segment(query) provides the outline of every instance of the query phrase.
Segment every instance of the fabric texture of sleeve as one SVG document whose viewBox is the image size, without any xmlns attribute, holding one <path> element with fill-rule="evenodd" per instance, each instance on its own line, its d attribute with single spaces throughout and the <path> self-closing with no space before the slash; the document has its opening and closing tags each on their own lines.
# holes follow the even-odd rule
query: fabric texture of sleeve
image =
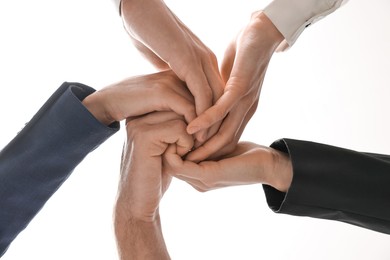
<svg viewBox="0 0 390 260">
<path fill-rule="evenodd" d="M 281 213 L 340 221 L 383 233 L 390 234 L 390 156 L 386 155 L 358 152 L 342 148 L 311 142 L 288 139 L 282 139 L 275 142 L 270 147 L 288 153 L 291 159 L 293 167 L 293 181 L 287 193 L 283 193 L 267 185 L 263 185 L 269 207 L 277 213 Z"/>
<path fill-rule="evenodd" d="M 85 97 L 94 92 L 93 88 L 77 83 L 64 83 L 48 100 L 24 128 L 0 153 L 0 256 L 4 253 L 16 236 L 21 232 L 68 177 L 77 165 L 84 159 L 87 154 L 96 148 L 119 129 L 118 121 L 109 126 L 103 125 L 80 103 Z"/>
<path fill-rule="evenodd" d="M 263 11 L 274 24 L 285 38 L 285 39 L 281 44 L 278 49 L 283 50 L 293 45 L 299 36 L 304 30 L 304 29 L 333 12 L 349 0 L 273 0 Z"/>
</svg>

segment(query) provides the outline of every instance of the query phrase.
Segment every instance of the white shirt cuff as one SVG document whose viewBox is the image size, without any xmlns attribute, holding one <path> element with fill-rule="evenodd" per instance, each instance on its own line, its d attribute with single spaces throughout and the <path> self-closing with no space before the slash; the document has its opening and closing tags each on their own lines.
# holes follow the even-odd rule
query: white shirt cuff
<svg viewBox="0 0 390 260">
<path fill-rule="evenodd" d="M 263 10 L 266 15 L 275 25 L 285 38 L 285 41 L 282 42 L 278 49 L 285 49 L 292 46 L 303 31 L 307 27 L 333 12 L 349 0 L 274 0 Z"/>
</svg>

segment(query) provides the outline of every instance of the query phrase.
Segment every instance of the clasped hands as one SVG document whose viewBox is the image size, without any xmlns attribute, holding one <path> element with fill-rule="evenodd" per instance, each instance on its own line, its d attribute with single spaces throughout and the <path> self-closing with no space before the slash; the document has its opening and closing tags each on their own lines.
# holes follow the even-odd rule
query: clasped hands
<svg viewBox="0 0 390 260">
<path fill-rule="evenodd" d="M 269 19 L 261 12 L 254 12 L 249 22 L 227 48 L 219 71 L 217 60 L 212 51 L 200 41 L 161 0 L 122 0 L 121 11 L 125 29 L 138 50 L 159 70 L 168 75 L 169 80 L 164 82 L 164 88 L 158 87 L 160 95 L 153 93 L 153 87 L 145 89 L 151 90 L 146 98 L 139 97 L 133 101 L 140 105 L 142 112 L 129 115 L 117 108 L 114 118 L 106 117 L 110 120 L 127 118 L 127 142 L 124 147 L 121 168 L 121 178 L 115 212 L 115 229 L 121 259 L 164 259 L 169 258 L 162 235 L 158 211 L 159 203 L 173 176 L 185 181 L 201 192 L 227 186 L 258 183 L 269 184 L 281 190 L 286 190 L 291 176 L 283 173 L 292 168 L 287 156 L 270 148 L 250 143 L 237 143 L 246 125 L 256 110 L 265 73 L 272 55 L 283 37 Z M 118 96 L 118 104 L 126 98 Z M 163 99 L 169 93 L 170 99 Z M 153 86 L 161 84 L 157 80 Z"/>
<path fill-rule="evenodd" d="M 115 229 L 120 259 L 170 259 L 162 235 L 159 212 L 159 202 L 170 184 L 172 177 L 176 177 L 187 182 L 199 191 L 206 191 L 227 186 L 260 183 L 266 183 L 283 190 L 283 174 L 289 166 L 289 160 L 287 156 L 270 148 L 246 142 L 239 143 L 233 151 L 214 160 L 198 162 L 190 161 L 186 157 L 193 148 L 195 143 L 195 137 L 187 131 L 187 126 L 196 116 L 194 99 L 184 82 L 179 79 L 171 70 L 149 75 L 130 78 L 102 89 L 87 97 L 83 103 L 96 118 L 108 125 L 113 122 L 126 119 L 127 140 L 123 148 L 121 164 L 121 173 L 115 210 Z"/>
</svg>

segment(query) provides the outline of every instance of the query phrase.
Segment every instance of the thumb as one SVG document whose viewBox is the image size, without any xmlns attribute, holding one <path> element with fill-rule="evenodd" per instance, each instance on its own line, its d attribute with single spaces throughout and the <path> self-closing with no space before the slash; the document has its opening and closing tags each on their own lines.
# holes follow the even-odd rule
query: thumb
<svg viewBox="0 0 390 260">
<path fill-rule="evenodd" d="M 163 155 L 162 160 L 163 170 L 163 174 L 174 175 L 178 174 L 177 173 L 177 169 L 180 169 L 183 164 L 183 160 L 182 159 L 177 153 L 177 148 L 176 144 L 170 144 Z"/>
</svg>

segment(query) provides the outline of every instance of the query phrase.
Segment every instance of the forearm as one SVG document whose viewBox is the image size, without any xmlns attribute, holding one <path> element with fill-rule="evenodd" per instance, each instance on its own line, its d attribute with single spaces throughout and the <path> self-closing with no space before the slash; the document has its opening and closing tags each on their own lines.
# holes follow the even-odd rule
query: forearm
<svg viewBox="0 0 390 260">
<path fill-rule="evenodd" d="M 81 103 L 82 99 L 92 93 L 93 89 L 78 83 L 64 83 L 51 97 L 16 137 L 0 152 L 0 235 L 0 256 L 12 241 L 28 224 L 52 195 L 68 177 L 77 165 L 84 159 L 86 155 L 97 147 L 118 130 L 119 126 L 115 125 L 108 127 L 99 123 Z"/>
<path fill-rule="evenodd" d="M 180 29 L 175 17 L 164 3 L 162 0 L 150 0 L 146 1 L 134 0 L 122 0 L 121 5 L 121 11 L 122 17 L 126 30 L 130 35 L 132 37 L 152 50 L 156 53 L 165 61 L 169 60 L 171 58 L 165 55 L 165 50 L 176 47 L 172 44 L 175 39 L 181 39 L 185 37 L 184 33 Z"/>
<path fill-rule="evenodd" d="M 377 231 L 390 234 L 390 206 L 389 202 L 390 192 L 388 185 L 390 181 L 390 156 L 362 153 L 337 147 L 299 140 L 283 139 L 274 143 L 271 147 L 289 154 L 293 167 L 293 179 L 290 187 L 285 194 L 268 186 L 264 186 L 268 204 L 275 212 L 301 216 L 307 216 L 341 221 Z"/>
<path fill-rule="evenodd" d="M 122 214 L 116 209 L 115 220 L 115 231 L 119 256 L 121 260 L 140 259 L 163 260 L 170 259 L 164 240 L 161 227 L 160 218 L 158 214 L 154 220 L 149 222 L 135 218 L 126 213 Z"/>
</svg>

